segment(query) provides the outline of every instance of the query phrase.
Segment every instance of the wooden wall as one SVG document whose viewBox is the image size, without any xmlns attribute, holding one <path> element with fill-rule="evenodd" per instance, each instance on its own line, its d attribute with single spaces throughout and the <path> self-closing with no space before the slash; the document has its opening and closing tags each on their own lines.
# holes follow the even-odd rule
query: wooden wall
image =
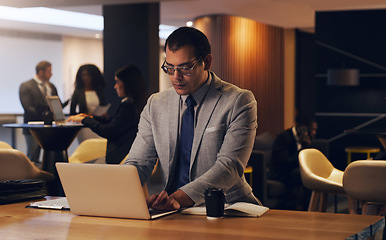
<svg viewBox="0 0 386 240">
<path fill-rule="evenodd" d="M 214 15 L 197 18 L 194 22 L 194 27 L 204 32 L 207 36 L 212 46 L 213 61 L 212 70 L 221 78 L 242 88 L 251 90 L 254 94 L 258 102 L 258 133 L 268 132 L 274 136 L 283 130 L 284 112 L 284 29 L 264 24 L 248 19 L 234 16 L 224 15 Z"/>
</svg>

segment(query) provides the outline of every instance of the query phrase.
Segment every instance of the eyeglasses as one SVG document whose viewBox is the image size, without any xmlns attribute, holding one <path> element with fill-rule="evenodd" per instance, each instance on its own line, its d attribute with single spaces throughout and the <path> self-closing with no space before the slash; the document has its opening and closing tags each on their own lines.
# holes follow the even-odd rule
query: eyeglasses
<svg viewBox="0 0 386 240">
<path fill-rule="evenodd" d="M 173 75 L 176 69 L 178 73 L 182 75 L 188 76 L 190 75 L 192 70 L 194 69 L 197 64 L 201 59 L 201 57 L 197 59 L 192 61 L 190 64 L 193 64 L 191 67 L 183 66 L 175 66 L 177 67 L 168 66 L 164 65 L 166 64 L 166 59 L 164 62 L 161 67 L 164 72 L 169 75 Z M 194 64 L 193 63 L 194 61 Z"/>
</svg>

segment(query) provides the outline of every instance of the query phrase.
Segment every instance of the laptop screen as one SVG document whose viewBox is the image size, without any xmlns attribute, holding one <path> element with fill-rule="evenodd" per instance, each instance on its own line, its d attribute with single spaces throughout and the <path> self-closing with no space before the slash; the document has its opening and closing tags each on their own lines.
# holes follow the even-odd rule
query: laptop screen
<svg viewBox="0 0 386 240">
<path fill-rule="evenodd" d="M 47 96 L 47 100 L 51 110 L 53 114 L 53 117 L 56 122 L 65 122 L 65 118 L 62 107 L 61 103 L 58 96 Z"/>
</svg>

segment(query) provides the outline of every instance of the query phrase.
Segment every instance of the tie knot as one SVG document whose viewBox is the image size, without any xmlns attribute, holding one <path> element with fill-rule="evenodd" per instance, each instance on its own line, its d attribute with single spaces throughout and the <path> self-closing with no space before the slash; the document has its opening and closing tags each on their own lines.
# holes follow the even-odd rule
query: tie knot
<svg viewBox="0 0 386 240">
<path fill-rule="evenodd" d="M 196 105 L 196 101 L 194 99 L 192 95 L 189 95 L 185 101 L 189 109 L 190 108 L 191 108 L 195 106 Z"/>
</svg>

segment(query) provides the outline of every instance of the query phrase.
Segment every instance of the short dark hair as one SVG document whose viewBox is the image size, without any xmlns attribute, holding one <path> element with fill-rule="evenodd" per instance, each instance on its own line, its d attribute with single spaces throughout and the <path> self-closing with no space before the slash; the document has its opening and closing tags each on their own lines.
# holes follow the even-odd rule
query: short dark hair
<svg viewBox="0 0 386 240">
<path fill-rule="evenodd" d="M 304 116 L 302 117 L 297 117 L 296 120 L 297 126 L 305 126 L 309 127 L 313 124 L 311 123 L 317 123 L 316 119 L 312 116 Z"/>
<path fill-rule="evenodd" d="M 94 90 L 101 90 L 105 88 L 105 81 L 103 76 L 101 72 L 97 66 L 93 64 L 85 64 L 80 66 L 77 72 L 76 77 L 75 84 L 75 88 L 79 89 L 83 89 L 85 88 L 84 83 L 81 76 L 82 76 L 82 72 L 86 69 L 89 75 L 90 73 L 91 79 L 91 84 Z"/>
<path fill-rule="evenodd" d="M 194 53 L 196 58 L 204 57 L 211 53 L 211 46 L 205 34 L 198 30 L 194 28 L 190 27 L 180 27 L 171 33 L 168 37 L 165 42 L 165 53 L 167 48 L 173 52 L 174 52 L 185 46 L 192 46 L 194 49 Z"/>
<path fill-rule="evenodd" d="M 37 75 L 40 70 L 46 71 L 45 70 L 49 67 L 51 67 L 51 63 L 47 61 L 43 61 L 39 62 L 36 66 L 36 73 Z"/>
<path fill-rule="evenodd" d="M 134 100 L 134 104 L 135 104 L 138 111 L 141 112 L 146 103 L 147 95 L 147 93 L 143 76 L 141 72 L 136 66 L 132 64 L 128 64 L 121 68 L 116 71 L 115 76 L 120 80 L 123 82 L 124 86 L 125 96 L 130 97 Z"/>
</svg>

